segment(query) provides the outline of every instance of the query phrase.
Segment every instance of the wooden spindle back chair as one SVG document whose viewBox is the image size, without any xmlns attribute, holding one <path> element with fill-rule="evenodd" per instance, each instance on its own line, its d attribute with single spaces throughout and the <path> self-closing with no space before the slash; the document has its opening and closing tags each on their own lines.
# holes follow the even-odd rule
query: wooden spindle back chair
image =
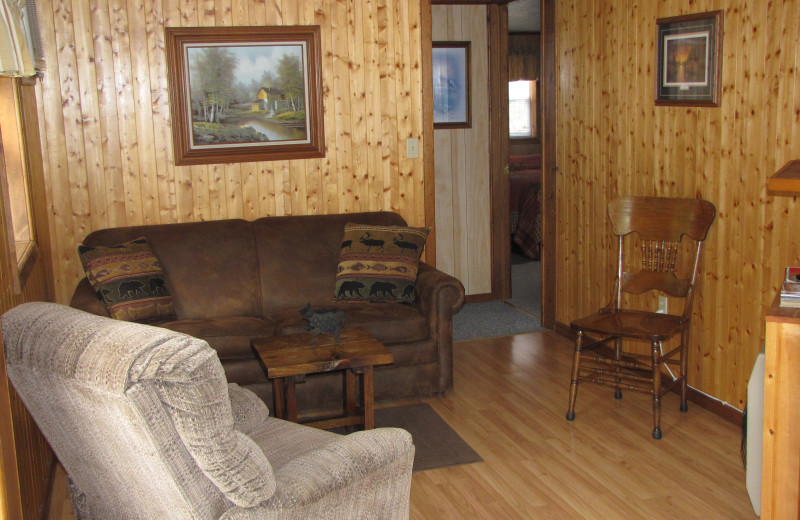
<svg viewBox="0 0 800 520">
<path fill-rule="evenodd" d="M 681 411 L 687 411 L 687 354 L 692 308 L 703 242 L 715 216 L 715 208 L 710 202 L 702 200 L 654 197 L 620 197 L 611 201 L 608 210 L 614 233 L 618 240 L 617 271 L 610 303 L 594 314 L 572 321 L 571 326 L 577 333 L 573 361 L 567 420 L 574 420 L 578 385 L 582 382 L 591 382 L 614 387 L 616 399 L 622 398 L 622 389 L 651 393 L 653 397 L 654 439 L 660 439 L 660 399 L 676 385 L 680 385 Z M 638 295 L 653 291 L 684 300 L 681 314 L 670 314 L 623 307 L 624 293 Z M 694 257 L 687 277 L 681 273 L 680 253 L 686 249 L 680 242 L 684 236 L 694 241 Z M 623 349 L 623 339 L 650 342 L 650 355 L 645 355 Z M 630 254 L 626 255 L 626 241 L 637 239 L 641 249 L 641 260 L 637 266 L 631 266 Z M 667 352 L 663 353 L 662 342 L 680 333 L 680 345 Z M 665 365 L 674 378 L 662 386 L 662 369 Z M 670 366 L 678 368 L 678 376 L 669 370 Z"/>
</svg>

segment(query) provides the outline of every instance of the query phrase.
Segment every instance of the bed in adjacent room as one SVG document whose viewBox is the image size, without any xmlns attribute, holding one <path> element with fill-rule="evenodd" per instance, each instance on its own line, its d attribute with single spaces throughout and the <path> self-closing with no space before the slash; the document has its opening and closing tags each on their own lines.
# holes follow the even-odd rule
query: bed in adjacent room
<svg viewBox="0 0 800 520">
<path fill-rule="evenodd" d="M 541 249 L 541 181 L 542 175 L 540 154 L 511 156 L 509 161 L 511 230 L 513 242 L 519 246 L 525 256 L 535 260 L 540 259 Z"/>
</svg>

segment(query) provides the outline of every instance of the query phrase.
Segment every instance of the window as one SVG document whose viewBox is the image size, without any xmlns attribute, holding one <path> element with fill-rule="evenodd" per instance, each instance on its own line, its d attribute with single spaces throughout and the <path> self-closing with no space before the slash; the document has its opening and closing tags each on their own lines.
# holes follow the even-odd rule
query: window
<svg viewBox="0 0 800 520">
<path fill-rule="evenodd" d="M 530 81 L 523 80 L 509 82 L 509 134 L 511 138 L 533 138 L 538 137 L 537 112 L 537 81 Z"/>
<path fill-rule="evenodd" d="M 27 267 L 32 264 L 37 252 L 33 231 L 30 192 L 23 139 L 24 134 L 19 103 L 18 79 L 0 78 L 0 190 L 3 212 L 2 221 L 5 225 L 5 231 L 12 282 L 15 294 L 20 294 Z"/>
</svg>

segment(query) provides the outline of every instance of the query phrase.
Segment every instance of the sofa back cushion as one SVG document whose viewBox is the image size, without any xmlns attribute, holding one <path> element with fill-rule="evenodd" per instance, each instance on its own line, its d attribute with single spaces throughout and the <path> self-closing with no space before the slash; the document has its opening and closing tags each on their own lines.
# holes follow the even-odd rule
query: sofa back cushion
<svg viewBox="0 0 800 520">
<path fill-rule="evenodd" d="M 83 240 L 83 245 L 89 247 L 119 244 L 144 236 L 161 265 L 168 288 L 172 295 L 177 319 L 200 319 L 223 316 L 261 316 L 261 288 L 257 281 L 259 276 L 258 260 L 253 236 L 252 223 L 239 219 L 190 223 L 152 225 L 105 229 L 92 232 Z"/>
<path fill-rule="evenodd" d="M 406 222 L 399 214 L 391 212 L 367 212 L 331 215 L 275 217 L 264 217 L 253 222 L 261 272 L 261 290 L 264 296 L 264 317 L 296 305 L 298 311 L 307 302 L 314 304 L 332 302 L 336 277 L 345 226 L 349 222 L 364 224 L 405 226 Z"/>
</svg>

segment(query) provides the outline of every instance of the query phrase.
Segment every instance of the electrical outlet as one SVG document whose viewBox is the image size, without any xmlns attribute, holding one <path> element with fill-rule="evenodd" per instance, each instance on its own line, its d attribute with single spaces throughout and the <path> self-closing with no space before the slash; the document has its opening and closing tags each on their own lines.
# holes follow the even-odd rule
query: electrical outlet
<svg viewBox="0 0 800 520">
<path fill-rule="evenodd" d="M 416 138 L 407 138 L 407 158 L 412 159 L 419 157 L 419 140 Z"/>
<path fill-rule="evenodd" d="M 664 295 L 659 295 L 658 298 L 658 308 L 656 312 L 666 314 L 668 311 L 668 300 L 666 296 Z"/>
</svg>

